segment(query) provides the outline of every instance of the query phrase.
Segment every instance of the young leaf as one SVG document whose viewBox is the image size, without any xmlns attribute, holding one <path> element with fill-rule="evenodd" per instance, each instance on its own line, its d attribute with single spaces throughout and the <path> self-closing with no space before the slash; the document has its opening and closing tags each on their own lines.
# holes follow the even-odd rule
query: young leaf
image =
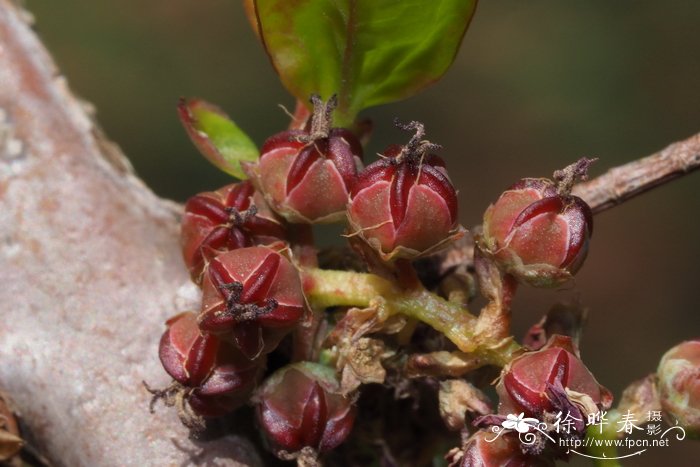
<svg viewBox="0 0 700 467">
<path fill-rule="evenodd" d="M 240 165 L 241 161 L 256 161 L 259 156 L 259 151 L 253 142 L 223 111 L 216 106 L 200 99 L 181 99 L 178 106 L 178 111 L 181 121 L 193 143 L 208 160 L 220 169 L 239 179 L 247 178 Z"/>
<path fill-rule="evenodd" d="M 295 0 L 254 0 L 257 31 L 266 50 L 284 85 L 295 97 L 306 102 L 312 93 L 320 93 L 324 99 L 338 93 L 339 106 L 336 112 L 337 124 L 349 125 L 358 112 L 367 107 L 410 97 L 440 78 L 452 63 L 476 6 L 477 0 Z"/>
</svg>

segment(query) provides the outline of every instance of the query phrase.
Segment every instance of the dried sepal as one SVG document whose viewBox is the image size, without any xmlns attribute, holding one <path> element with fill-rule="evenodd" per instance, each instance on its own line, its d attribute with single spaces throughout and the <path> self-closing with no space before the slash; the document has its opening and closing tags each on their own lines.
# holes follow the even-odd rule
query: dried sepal
<svg viewBox="0 0 700 467">
<path fill-rule="evenodd" d="M 336 325 L 326 340 L 332 351 L 336 368 L 341 377 L 341 393 L 350 394 L 362 384 L 375 383 L 384 383 L 386 376 L 386 371 L 382 362 L 394 355 L 394 351 L 387 347 L 382 340 L 364 336 L 372 333 L 395 334 L 405 327 L 406 319 L 400 316 L 387 316 L 379 301 L 366 309 L 351 308 Z"/>
<path fill-rule="evenodd" d="M 438 396 L 440 415 L 449 429 L 453 431 L 459 431 L 467 428 L 467 414 L 485 415 L 492 412 L 490 401 L 483 392 L 467 381 L 455 379 L 451 379 L 440 382 L 439 392 Z"/>
</svg>

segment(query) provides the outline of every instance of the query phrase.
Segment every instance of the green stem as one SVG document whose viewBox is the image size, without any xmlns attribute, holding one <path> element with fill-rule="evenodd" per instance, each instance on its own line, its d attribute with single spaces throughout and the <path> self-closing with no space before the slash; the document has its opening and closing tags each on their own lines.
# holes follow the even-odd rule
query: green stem
<svg viewBox="0 0 700 467">
<path fill-rule="evenodd" d="M 505 364 L 520 347 L 509 339 L 492 339 L 487 333 L 481 334 L 476 333 L 478 319 L 465 308 L 460 305 L 446 300 L 420 287 L 410 290 L 402 289 L 390 281 L 373 274 L 344 271 L 313 269 L 309 268 L 303 271 L 305 293 L 313 306 L 323 307 L 340 306 L 368 307 L 373 304 L 379 306 L 386 318 L 399 313 L 416 319 L 425 323 L 442 333 L 462 351 L 471 353 L 478 352 L 490 353 L 497 352 L 498 356 L 490 355 L 490 359 Z"/>
<path fill-rule="evenodd" d="M 368 307 L 373 299 L 393 293 L 393 285 L 388 281 L 376 275 L 349 271 L 327 270 L 312 268 L 306 268 L 302 273 L 305 293 L 311 304 L 324 308 L 335 306 L 345 306 Z"/>
<path fill-rule="evenodd" d="M 392 312 L 400 313 L 406 316 L 417 319 L 429 325 L 443 334 L 465 352 L 474 351 L 477 345 L 474 338 L 474 330 L 476 318 L 460 305 L 450 302 L 423 289 L 419 289 L 407 293 L 389 297 L 385 305 Z"/>
</svg>

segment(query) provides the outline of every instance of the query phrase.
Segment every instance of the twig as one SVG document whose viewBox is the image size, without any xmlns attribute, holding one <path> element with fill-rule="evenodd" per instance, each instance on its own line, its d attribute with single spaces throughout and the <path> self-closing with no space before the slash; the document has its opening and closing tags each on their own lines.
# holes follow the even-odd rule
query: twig
<svg viewBox="0 0 700 467">
<path fill-rule="evenodd" d="M 654 154 L 608 170 L 606 173 L 591 180 L 574 186 L 573 194 L 583 198 L 591 207 L 594 213 L 598 213 L 620 204 L 636 196 L 694 171 L 700 168 L 700 132 L 688 139 L 674 143 Z M 461 243 L 456 244 L 430 258 L 431 266 L 441 274 L 445 274 L 456 264 L 463 264 L 472 267 L 474 250 L 472 237 L 468 234 Z M 471 230 L 478 230 L 480 225 Z"/>
<path fill-rule="evenodd" d="M 700 133 L 689 138 L 673 144 L 655 154 L 611 169 L 603 175 L 574 187 L 573 193 L 588 202 L 594 213 L 598 213 L 622 203 L 636 196 L 700 168 Z"/>
</svg>

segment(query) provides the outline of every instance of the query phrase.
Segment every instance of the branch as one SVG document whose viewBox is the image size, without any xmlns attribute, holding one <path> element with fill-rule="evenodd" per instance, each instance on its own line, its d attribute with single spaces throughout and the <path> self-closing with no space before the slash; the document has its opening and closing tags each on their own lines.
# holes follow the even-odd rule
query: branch
<svg viewBox="0 0 700 467">
<path fill-rule="evenodd" d="M 573 193 L 588 202 L 595 214 L 620 204 L 636 196 L 687 174 L 700 168 L 700 133 L 683 141 L 677 142 L 650 156 L 611 169 L 603 175 L 574 187 Z"/>
<path fill-rule="evenodd" d="M 700 132 L 686 140 L 674 143 L 654 154 L 608 170 L 606 173 L 589 181 L 574 186 L 572 193 L 582 198 L 590 205 L 594 213 L 599 213 L 622 203 L 638 195 L 700 169 Z M 474 243 L 470 235 L 465 235 L 461 240 L 445 251 L 423 260 L 421 268 L 428 268 L 440 277 L 459 265 L 469 267 L 473 265 Z"/>
<path fill-rule="evenodd" d="M 15 402 L 33 444 L 57 465 L 84 466 L 152 465 L 260 465 L 250 442 L 236 435 L 206 443 L 192 442 L 173 411 L 161 410 L 150 416 L 148 409 L 149 395 L 140 383 L 143 379 L 155 386 L 165 386 L 169 382 L 157 359 L 157 340 L 168 316 L 198 303 L 198 290 L 191 284 L 181 260 L 178 243 L 178 206 L 155 197 L 135 176 L 119 148 L 104 139 L 83 105 L 71 94 L 52 61 L 26 22 L 27 16 L 9 0 L 0 0 L 0 241 L 0 384 Z"/>
</svg>

